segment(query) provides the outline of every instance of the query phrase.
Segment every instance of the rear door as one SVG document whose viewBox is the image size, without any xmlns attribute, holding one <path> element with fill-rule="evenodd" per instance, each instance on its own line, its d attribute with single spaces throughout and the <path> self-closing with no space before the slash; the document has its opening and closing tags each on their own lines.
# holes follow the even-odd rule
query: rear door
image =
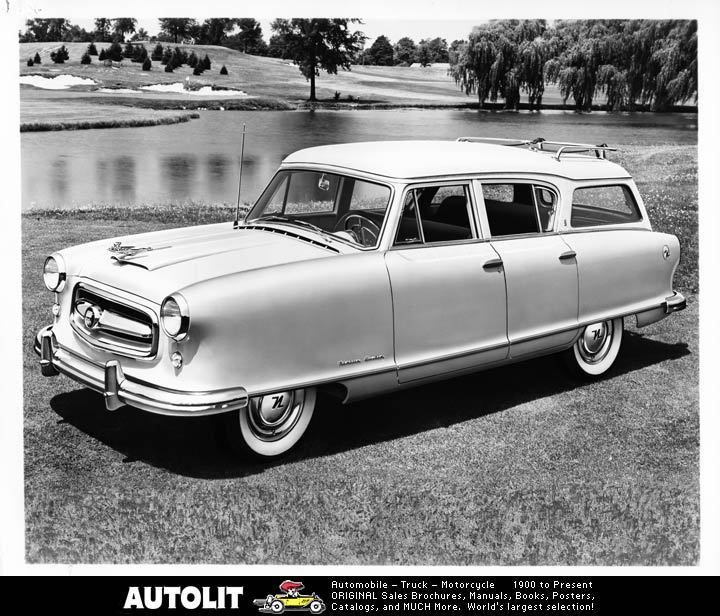
<svg viewBox="0 0 720 616">
<path fill-rule="evenodd" d="M 385 259 L 391 283 L 393 299 L 396 361 L 398 365 L 400 382 L 406 382 L 461 370 L 507 358 L 505 278 L 496 252 L 488 242 L 479 239 L 478 225 L 472 207 L 472 193 L 469 182 L 420 184 L 407 191 L 403 199 L 403 212 L 397 228 L 393 247 L 387 251 Z"/>
<path fill-rule="evenodd" d="M 513 358 L 542 352 L 570 344 L 576 332 L 578 321 L 578 277 L 576 255 L 557 233 L 553 233 L 560 192 L 548 184 L 530 181 L 512 180 L 479 182 L 484 205 L 481 212 L 494 249 L 502 260 L 507 290 L 507 334 L 510 346 L 510 354 Z"/>
</svg>

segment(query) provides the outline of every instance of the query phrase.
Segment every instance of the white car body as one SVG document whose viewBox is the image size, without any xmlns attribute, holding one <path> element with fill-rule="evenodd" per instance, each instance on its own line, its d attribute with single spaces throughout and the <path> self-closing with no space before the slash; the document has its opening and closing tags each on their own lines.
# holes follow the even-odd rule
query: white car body
<svg viewBox="0 0 720 616">
<path fill-rule="evenodd" d="M 64 249 L 53 255 L 65 270 L 53 324 L 41 331 L 35 343 L 46 375 L 61 372 L 104 394 L 109 409 L 128 404 L 154 412 L 192 415 L 244 410 L 250 402 L 281 392 L 327 389 L 348 401 L 527 358 L 568 350 L 593 336 L 610 339 L 610 324 L 633 315 L 642 327 L 685 307 L 685 300 L 672 286 L 681 251 L 676 236 L 653 232 L 641 197 L 629 173 L 604 157 L 609 148 L 543 144 L 538 142 L 481 143 L 461 140 L 358 143 L 307 148 L 284 159 L 279 173 L 318 172 L 318 188 L 326 190 L 327 177 L 349 178 L 387 189 L 390 195 L 374 246 L 361 246 L 345 241 L 349 233 L 321 234 L 311 229 L 260 218 L 236 226 L 231 222 L 116 238 Z M 180 341 L 168 336 L 159 324 L 161 303 L 172 294 L 180 295 L 189 310 L 189 331 Z M 443 192 L 456 193 L 447 206 L 465 201 L 461 239 L 430 240 L 428 234 L 453 238 L 451 224 L 433 219 L 444 207 L 430 201 Z M 572 201 L 577 194 L 606 194 L 622 194 L 630 213 L 602 211 Z M 142 312 L 145 338 L 115 338 L 112 317 L 125 327 Z M 537 230 L 512 233 L 515 219 L 527 222 L 533 206 Z M 86 310 L 99 307 L 101 326 L 85 329 Z M 414 215 L 419 236 L 399 239 Z M 362 221 L 348 229 L 355 237 L 365 234 Z M 487 199 L 487 194 L 507 194 L 514 191 L 509 201 Z M 179 369 L 170 360 L 176 351 L 183 356 Z"/>
</svg>

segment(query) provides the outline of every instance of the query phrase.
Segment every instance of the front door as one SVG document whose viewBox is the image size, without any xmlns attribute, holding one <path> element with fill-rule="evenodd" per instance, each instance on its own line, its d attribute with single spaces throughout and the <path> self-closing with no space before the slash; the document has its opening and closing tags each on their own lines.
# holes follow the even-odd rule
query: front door
<svg viewBox="0 0 720 616">
<path fill-rule="evenodd" d="M 576 334 L 578 321 L 578 275 L 575 254 L 559 235 L 553 233 L 558 197 L 556 192 L 547 186 L 514 180 L 510 182 L 482 182 L 482 191 L 487 222 L 492 245 L 502 260 L 507 290 L 507 333 L 510 345 L 510 357 L 514 358 L 543 352 L 570 344 Z"/>
<path fill-rule="evenodd" d="M 466 183 L 423 185 L 408 191 L 393 247 L 386 254 L 386 263 L 391 283 L 394 311 L 395 355 L 400 383 L 463 370 L 503 360 L 507 357 L 505 279 L 496 251 L 489 242 L 478 241 L 478 229 L 471 205 L 471 193 Z"/>
</svg>

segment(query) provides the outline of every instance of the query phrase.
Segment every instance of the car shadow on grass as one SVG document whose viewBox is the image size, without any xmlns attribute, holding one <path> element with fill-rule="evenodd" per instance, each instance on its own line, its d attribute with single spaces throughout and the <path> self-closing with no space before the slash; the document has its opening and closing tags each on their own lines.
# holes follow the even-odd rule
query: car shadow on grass
<svg viewBox="0 0 720 616">
<path fill-rule="evenodd" d="M 222 436 L 231 418 L 220 416 L 189 418 L 166 417 L 126 407 L 112 413 L 105 410 L 102 396 L 87 388 L 57 395 L 51 401 L 52 408 L 64 421 L 126 456 L 124 463 L 143 462 L 182 475 L 200 478 L 222 478 L 247 476 L 262 472 L 269 467 L 337 453 L 475 419 L 529 402 L 583 387 L 585 383 L 572 378 L 555 356 L 550 356 L 497 368 L 362 401 L 345 406 L 328 399 L 316 410 L 309 430 L 298 447 L 280 460 L 270 462 L 242 459 L 222 444 Z M 626 330 L 621 353 L 612 369 L 603 379 L 610 380 L 661 362 L 679 359 L 691 353 L 686 343 L 669 344 Z"/>
</svg>

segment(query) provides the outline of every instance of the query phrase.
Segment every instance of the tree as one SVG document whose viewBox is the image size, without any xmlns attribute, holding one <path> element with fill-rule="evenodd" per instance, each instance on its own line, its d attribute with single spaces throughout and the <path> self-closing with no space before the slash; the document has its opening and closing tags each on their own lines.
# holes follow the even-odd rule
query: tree
<svg viewBox="0 0 720 616">
<path fill-rule="evenodd" d="M 112 20 L 112 25 L 114 33 L 119 37 L 121 41 L 124 41 L 126 33 L 132 33 L 136 31 L 137 19 L 131 18 L 116 18 Z"/>
<path fill-rule="evenodd" d="M 159 42 L 155 47 L 150 58 L 154 61 L 160 61 L 163 57 L 163 47 Z"/>
<path fill-rule="evenodd" d="M 58 50 L 51 52 L 50 56 L 52 61 L 55 63 L 63 63 L 67 60 L 69 60 L 69 54 L 67 49 L 63 44 Z"/>
<path fill-rule="evenodd" d="M 105 48 L 102 48 L 99 53 L 98 59 L 99 61 L 103 61 L 107 59 L 107 53 Z"/>
<path fill-rule="evenodd" d="M 161 62 L 164 65 L 168 65 L 172 59 L 173 55 L 172 51 L 168 45 L 164 50 L 162 55 Z"/>
<path fill-rule="evenodd" d="M 122 61 L 123 57 L 123 49 L 119 42 L 114 41 L 106 51 L 105 58 L 114 61 L 118 62 Z"/>
<path fill-rule="evenodd" d="M 228 71 L 225 65 L 223 65 L 219 72 L 220 75 L 228 75 Z"/>
<path fill-rule="evenodd" d="M 200 63 L 202 67 L 202 70 L 210 70 L 211 68 L 211 62 L 208 55 L 206 54 L 202 60 L 201 59 Z"/>
<path fill-rule="evenodd" d="M 32 19 L 26 21 L 26 25 L 27 29 L 24 38 L 26 42 L 30 42 L 34 41 L 41 42 L 59 42 L 63 40 L 70 27 L 70 22 L 65 19 Z"/>
<path fill-rule="evenodd" d="M 416 50 L 417 50 L 414 40 L 408 37 L 403 37 L 397 41 L 394 47 L 394 64 L 397 65 L 409 66 L 415 62 Z"/>
<path fill-rule="evenodd" d="M 81 60 L 81 64 L 86 65 L 91 63 L 91 56 L 86 52 L 82 55 Z"/>
<path fill-rule="evenodd" d="M 188 35 L 191 28 L 197 27 L 197 23 L 196 20 L 189 18 L 160 18 L 159 20 L 161 32 L 172 39 L 174 43 L 178 43 L 178 39 L 181 39 Z"/>
<path fill-rule="evenodd" d="M 143 44 L 139 44 L 134 46 L 133 53 L 131 58 L 132 62 L 140 63 L 144 63 L 148 56 L 147 50 Z"/>
<path fill-rule="evenodd" d="M 89 55 L 93 55 L 97 56 L 98 52 L 94 42 L 91 42 L 88 46 L 86 53 Z"/>
<path fill-rule="evenodd" d="M 144 71 L 150 71 L 152 66 L 152 63 L 149 57 L 146 56 L 144 62 L 143 60 L 142 69 Z"/>
<path fill-rule="evenodd" d="M 267 51 L 267 55 L 271 57 L 285 59 L 289 59 L 290 57 L 287 44 L 286 44 L 284 36 L 280 34 L 275 34 L 270 37 Z"/>
<path fill-rule="evenodd" d="M 165 66 L 164 72 L 171 73 L 175 70 L 174 69 L 172 65 L 172 62 L 168 62 Z"/>
<path fill-rule="evenodd" d="M 190 55 L 188 56 L 187 63 L 189 67 L 195 68 L 198 64 L 199 60 L 197 56 L 194 51 L 191 51 Z"/>
<path fill-rule="evenodd" d="M 421 66 L 425 67 L 429 66 L 432 62 L 432 55 L 428 46 L 429 45 L 421 43 L 417 48 L 416 57 L 417 62 L 421 64 Z"/>
<path fill-rule="evenodd" d="M 133 36 L 131 39 L 133 41 L 149 40 L 149 35 L 147 31 L 143 28 L 140 28 Z"/>
<path fill-rule="evenodd" d="M 134 54 L 134 47 L 131 42 L 127 42 L 122 53 L 123 57 L 126 58 L 133 58 Z"/>
<path fill-rule="evenodd" d="M 380 35 L 375 40 L 371 46 L 365 52 L 365 63 L 373 65 L 388 66 L 392 66 L 394 62 L 394 51 L 390 42 L 386 36 Z"/>
<path fill-rule="evenodd" d="M 32 67 L 34 64 L 34 62 L 32 58 L 28 58 L 27 61 L 27 65 L 28 67 Z"/>
<path fill-rule="evenodd" d="M 96 40 L 100 42 L 109 42 L 110 40 L 111 19 L 107 18 L 97 18 L 94 20 Z"/>
<path fill-rule="evenodd" d="M 468 94 L 476 92 L 481 106 L 488 98 L 493 102 L 500 98 L 504 99 L 506 108 L 515 108 L 519 106 L 521 89 L 530 92 L 533 103 L 541 98 L 544 89 L 543 72 L 540 67 L 545 66 L 546 54 L 549 48 L 537 40 L 546 30 L 545 20 L 495 20 L 482 27 L 477 27 L 470 33 L 467 43 L 459 45 L 452 57 L 454 61 L 449 70 L 459 86 Z"/>
<path fill-rule="evenodd" d="M 88 42 L 93 39 L 93 35 L 89 33 L 83 28 L 73 24 L 68 23 L 68 27 L 63 36 L 62 40 L 68 42 Z"/>
<path fill-rule="evenodd" d="M 37 51 L 33 59 L 34 64 L 41 64 L 41 58 L 38 52 Z"/>
<path fill-rule="evenodd" d="M 446 40 L 439 37 L 432 39 L 422 39 L 418 45 L 418 55 L 420 58 L 429 60 L 425 65 L 435 63 L 448 63 L 448 52 Z M 422 62 L 420 59 L 418 61 Z"/>
<path fill-rule="evenodd" d="M 233 18 L 214 18 L 205 20 L 200 28 L 200 41 L 202 44 L 221 45 L 227 36 L 232 32 L 235 27 L 237 20 Z"/>
<path fill-rule="evenodd" d="M 316 79 L 322 69 L 330 74 L 336 74 L 338 67 L 350 71 L 352 55 L 358 52 L 366 38 L 362 32 L 356 31 L 352 32 L 347 28 L 350 24 L 361 23 L 360 19 L 350 18 L 338 19 L 276 19 L 271 28 L 281 36 L 288 55 L 299 68 L 300 72 L 310 81 L 310 101 L 316 101 Z"/>
<path fill-rule="evenodd" d="M 241 18 L 235 20 L 239 28 L 239 32 L 234 38 L 238 44 L 238 49 L 240 49 L 245 53 L 251 53 L 259 48 L 264 42 L 262 38 L 262 29 L 259 22 L 252 18 Z"/>
</svg>

